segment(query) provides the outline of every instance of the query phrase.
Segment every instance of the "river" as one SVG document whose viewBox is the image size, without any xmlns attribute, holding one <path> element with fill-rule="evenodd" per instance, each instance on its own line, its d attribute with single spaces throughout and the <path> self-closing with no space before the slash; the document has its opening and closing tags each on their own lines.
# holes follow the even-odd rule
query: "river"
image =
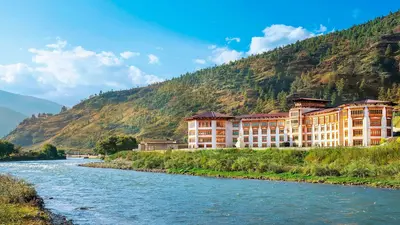
<svg viewBox="0 0 400 225">
<path fill-rule="evenodd" d="M 78 167 L 77 164 L 89 161 L 81 159 L 70 159 L 59 161 L 45 161 L 0 163 L 0 173 L 8 173 L 24 179 L 34 184 L 40 196 L 44 198 L 46 206 L 54 212 L 64 215 L 78 224 L 154 224 L 158 225 L 167 224 L 386 224 L 400 224 L 400 191 L 396 190 L 317 184 L 251 180 L 222 179 L 190 176 L 105 169 Z"/>
</svg>

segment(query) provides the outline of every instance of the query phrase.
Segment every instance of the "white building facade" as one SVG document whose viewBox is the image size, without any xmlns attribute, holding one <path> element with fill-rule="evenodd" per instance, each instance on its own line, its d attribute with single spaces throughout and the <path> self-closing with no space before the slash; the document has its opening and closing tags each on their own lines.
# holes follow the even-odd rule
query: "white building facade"
<svg viewBox="0 0 400 225">
<path fill-rule="evenodd" d="M 294 99 L 294 107 L 289 110 L 289 112 L 266 114 L 256 114 L 237 116 L 232 116 L 214 112 L 209 112 L 200 114 L 187 118 L 188 126 L 188 147 L 193 149 L 200 148 L 221 148 L 234 147 L 241 133 L 245 147 L 252 148 L 281 147 L 297 146 L 298 147 L 310 147 L 314 146 L 323 147 L 348 146 L 365 146 L 378 145 L 382 140 L 393 136 L 392 124 L 393 112 L 393 105 L 391 102 L 372 100 L 366 100 L 345 104 L 335 108 L 326 108 L 325 106 L 329 101 L 318 99 L 304 98 Z"/>
</svg>

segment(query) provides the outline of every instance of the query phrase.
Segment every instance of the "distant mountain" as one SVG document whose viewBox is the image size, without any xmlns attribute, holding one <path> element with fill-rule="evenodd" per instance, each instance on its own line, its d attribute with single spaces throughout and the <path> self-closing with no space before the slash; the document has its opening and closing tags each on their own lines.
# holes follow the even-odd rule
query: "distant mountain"
<svg viewBox="0 0 400 225">
<path fill-rule="evenodd" d="M 188 73 L 164 82 L 128 90 L 102 93 L 82 102 L 71 109 L 56 115 L 26 120 L 5 138 L 18 145 L 35 147 L 48 142 L 64 148 L 89 149 L 99 140 L 114 134 L 124 134 L 133 135 L 139 138 L 171 138 L 183 140 L 187 137 L 187 124 L 183 118 L 199 112 L 210 111 L 233 114 L 256 113 L 287 110 L 289 106 L 286 97 L 298 95 L 332 100 L 332 106 L 351 101 L 369 98 L 377 98 L 400 103 L 400 10 L 345 30 L 333 32 L 304 40 L 257 55 L 252 56 L 227 64 L 200 70 L 193 73 Z"/>
<path fill-rule="evenodd" d="M 16 94 L 0 90 L 0 107 L 4 107 L 29 116 L 33 114 L 44 113 L 50 113 L 55 114 L 60 112 L 62 106 L 58 104 L 51 101 L 46 100 L 34 97 Z"/>
<path fill-rule="evenodd" d="M 19 123 L 23 121 L 27 116 L 23 114 L 10 109 L 4 107 L 0 107 L 0 138 L 6 135 L 11 131 L 17 127 Z"/>
<path fill-rule="evenodd" d="M 30 117 L 34 114 L 44 113 L 49 114 L 47 113 L 55 114 L 60 112 L 62 106 L 56 103 L 46 100 L 38 98 L 16 94 L 0 90 L 0 138 L 6 135 L 11 131 L 17 127 L 19 123 L 25 119 Z"/>
</svg>

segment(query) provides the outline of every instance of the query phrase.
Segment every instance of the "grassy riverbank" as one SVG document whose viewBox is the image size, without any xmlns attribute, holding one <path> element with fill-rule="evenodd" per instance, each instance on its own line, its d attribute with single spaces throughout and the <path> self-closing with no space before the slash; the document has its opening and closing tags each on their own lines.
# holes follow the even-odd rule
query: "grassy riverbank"
<svg viewBox="0 0 400 225">
<path fill-rule="evenodd" d="M 91 167 L 127 169 L 143 171 L 165 172 L 169 173 L 221 177 L 252 179 L 281 180 L 304 182 L 350 185 L 362 185 L 400 189 L 400 143 L 394 142 L 384 146 L 365 148 L 329 148 L 313 149 L 309 151 L 267 149 L 267 150 L 233 149 L 194 151 L 137 152 L 129 151 L 120 152 L 106 158 L 105 163 L 92 163 L 84 165 Z"/>
<path fill-rule="evenodd" d="M 37 194 L 34 188 L 29 184 L 22 180 L 17 179 L 7 175 L 0 175 L 0 224 L 19 224 L 23 225 L 27 224 L 32 225 L 48 225 L 59 224 L 72 225 L 72 222 L 68 221 L 62 216 L 54 214 L 45 209 L 43 201 Z"/>
</svg>

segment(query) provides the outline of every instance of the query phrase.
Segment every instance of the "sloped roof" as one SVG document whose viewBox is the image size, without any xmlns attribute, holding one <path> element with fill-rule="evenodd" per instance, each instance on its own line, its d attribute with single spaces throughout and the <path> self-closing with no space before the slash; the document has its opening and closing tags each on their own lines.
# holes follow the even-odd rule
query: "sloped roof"
<svg viewBox="0 0 400 225">
<path fill-rule="evenodd" d="M 389 101 L 385 101 L 369 99 L 365 99 L 367 100 L 363 100 L 352 102 L 346 103 L 342 105 L 341 106 L 341 107 L 351 105 L 375 105 L 379 104 L 390 105 L 396 105 L 393 102 Z"/>
<path fill-rule="evenodd" d="M 296 101 L 307 101 L 322 102 L 327 102 L 325 103 L 330 102 L 332 101 L 323 99 L 310 98 L 297 98 L 293 99 L 294 103 Z"/>
<path fill-rule="evenodd" d="M 314 115 L 324 113 L 328 113 L 332 112 L 339 111 L 339 108 L 328 108 L 324 109 L 319 109 L 307 112 L 302 115 Z"/>
<path fill-rule="evenodd" d="M 262 114 L 257 114 L 241 115 L 236 117 L 236 118 L 243 119 L 250 118 L 248 119 L 261 118 L 282 118 L 290 116 L 288 112 L 281 112 L 279 113 Z"/>
<path fill-rule="evenodd" d="M 195 116 L 187 117 L 186 120 L 206 119 L 232 119 L 236 117 L 232 116 L 216 112 L 210 111 L 212 112 L 206 112 L 194 115 Z"/>
</svg>

